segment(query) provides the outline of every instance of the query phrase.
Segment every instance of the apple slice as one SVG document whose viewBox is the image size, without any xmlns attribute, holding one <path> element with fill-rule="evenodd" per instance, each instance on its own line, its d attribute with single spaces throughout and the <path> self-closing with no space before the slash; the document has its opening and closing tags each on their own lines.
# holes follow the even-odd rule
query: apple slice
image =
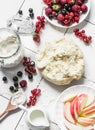
<svg viewBox="0 0 95 130">
<path fill-rule="evenodd" d="M 90 126 L 95 124 L 95 119 L 93 118 L 91 118 L 79 117 L 77 120 L 78 123 L 84 126 Z"/>
<path fill-rule="evenodd" d="M 69 122 L 74 123 L 75 123 L 75 121 L 72 116 L 71 114 L 70 107 L 70 103 L 68 101 L 66 104 L 65 102 L 64 109 L 64 116 Z"/>
<path fill-rule="evenodd" d="M 74 102 L 71 102 L 70 106 L 70 110 L 71 114 L 75 121 L 78 117 L 78 114 L 76 110 L 76 106 L 75 108 L 76 104 L 76 102 L 77 98 L 76 98 L 72 101 Z"/>
<path fill-rule="evenodd" d="M 95 102 L 95 96 L 91 94 L 88 94 L 88 99 L 86 104 L 86 108 L 87 107 L 91 105 Z"/>
<path fill-rule="evenodd" d="M 83 130 L 82 127 L 71 123 L 65 119 L 64 118 L 64 123 L 65 127 L 69 129 L 70 130 Z"/>
<path fill-rule="evenodd" d="M 88 95 L 86 94 L 80 94 L 78 97 L 73 100 L 73 102 L 71 102 L 70 108 L 72 117 L 76 120 L 77 120 L 78 116 L 81 112 L 85 106 L 88 98 Z"/>
<path fill-rule="evenodd" d="M 72 102 L 77 96 L 78 95 L 73 95 L 73 96 L 65 100 L 64 103 L 68 102 Z"/>
<path fill-rule="evenodd" d="M 88 99 L 88 95 L 86 94 L 80 94 L 77 98 L 75 103 L 75 107 L 78 114 L 78 116 L 86 105 Z"/>
<path fill-rule="evenodd" d="M 95 114 L 95 104 L 93 104 L 89 106 L 84 109 L 83 110 L 81 116 L 86 116 L 90 115 Z"/>
</svg>

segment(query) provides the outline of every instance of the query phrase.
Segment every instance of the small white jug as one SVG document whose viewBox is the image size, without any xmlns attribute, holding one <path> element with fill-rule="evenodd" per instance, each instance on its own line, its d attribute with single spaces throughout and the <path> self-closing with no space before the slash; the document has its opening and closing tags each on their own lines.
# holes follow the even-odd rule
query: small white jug
<svg viewBox="0 0 95 130">
<path fill-rule="evenodd" d="M 47 115 L 44 109 L 40 107 L 34 107 L 29 110 L 23 109 L 27 111 L 27 120 L 30 125 L 31 129 L 36 130 L 42 130 L 46 128 L 47 127 L 49 127 L 49 123 Z M 24 109 L 22 107 L 19 108 Z"/>
</svg>

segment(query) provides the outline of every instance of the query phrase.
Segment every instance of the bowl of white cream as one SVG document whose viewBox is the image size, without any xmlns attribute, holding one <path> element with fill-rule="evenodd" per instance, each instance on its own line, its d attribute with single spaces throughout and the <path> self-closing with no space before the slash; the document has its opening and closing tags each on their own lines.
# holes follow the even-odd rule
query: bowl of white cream
<svg viewBox="0 0 95 130">
<path fill-rule="evenodd" d="M 0 66 L 2 67 L 6 67 L 10 68 L 8 67 L 13 67 L 18 64 L 19 64 L 23 57 L 23 51 L 20 38 L 16 32 L 12 30 L 5 28 L 1 28 L 0 31 Z"/>
</svg>

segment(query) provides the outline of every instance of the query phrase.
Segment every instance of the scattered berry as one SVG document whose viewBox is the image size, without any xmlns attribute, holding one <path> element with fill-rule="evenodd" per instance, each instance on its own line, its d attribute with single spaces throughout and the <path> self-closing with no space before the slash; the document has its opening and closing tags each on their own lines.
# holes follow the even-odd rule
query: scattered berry
<svg viewBox="0 0 95 130">
<path fill-rule="evenodd" d="M 34 36 L 33 34 L 33 40 L 38 43 L 40 42 L 40 38 L 39 34 L 35 34 Z"/>
<path fill-rule="evenodd" d="M 17 82 L 18 81 L 18 77 L 16 76 L 14 76 L 13 79 L 14 82 Z"/>
<path fill-rule="evenodd" d="M 25 80 L 21 80 L 19 83 L 22 88 L 25 88 L 27 85 L 27 81 Z"/>
<path fill-rule="evenodd" d="M 18 71 L 17 74 L 18 77 L 22 77 L 23 73 L 20 71 Z"/>
<path fill-rule="evenodd" d="M 5 75 L 2 79 L 4 82 L 5 84 L 7 81 L 7 77 Z"/>
<path fill-rule="evenodd" d="M 33 79 L 33 75 L 32 74 L 28 74 L 28 77 L 30 80 Z"/>
<path fill-rule="evenodd" d="M 32 20 L 34 17 L 34 13 L 30 13 L 29 15 Z"/>
<path fill-rule="evenodd" d="M 38 16 L 37 19 L 38 20 L 35 25 L 35 31 L 33 36 L 33 40 L 38 43 L 40 42 L 40 34 L 39 34 L 41 31 L 45 26 L 45 17 L 43 16 Z"/>
<path fill-rule="evenodd" d="M 10 86 L 9 88 L 11 92 L 14 92 L 14 86 Z"/>
<path fill-rule="evenodd" d="M 31 61 L 31 65 L 34 66 L 35 66 L 35 62 L 33 61 Z"/>
<path fill-rule="evenodd" d="M 92 38 L 91 36 L 87 36 L 85 33 L 85 30 L 79 31 L 79 29 L 75 29 L 74 32 L 75 35 L 79 38 L 84 41 L 87 46 L 90 42 L 91 42 Z"/>
<path fill-rule="evenodd" d="M 31 8 L 29 8 L 29 13 L 33 13 L 33 9 Z"/>
<path fill-rule="evenodd" d="M 29 102 L 28 100 L 27 105 L 29 108 L 32 104 L 33 107 L 36 103 L 37 101 L 37 96 L 39 96 L 41 92 L 41 90 L 36 88 L 32 90 L 31 89 L 31 94 L 32 94 L 29 98 Z"/>
<path fill-rule="evenodd" d="M 17 82 L 15 82 L 14 85 L 17 89 L 18 87 L 19 86 Z"/>
<path fill-rule="evenodd" d="M 30 107 L 31 105 L 31 101 L 29 101 L 28 103 L 27 101 L 27 106 Z"/>
<path fill-rule="evenodd" d="M 20 10 L 17 12 L 21 15 L 23 15 L 23 14 L 22 10 Z"/>
<path fill-rule="evenodd" d="M 35 95 L 37 91 L 37 87 L 36 89 L 31 90 L 31 94 L 34 95 Z"/>
</svg>

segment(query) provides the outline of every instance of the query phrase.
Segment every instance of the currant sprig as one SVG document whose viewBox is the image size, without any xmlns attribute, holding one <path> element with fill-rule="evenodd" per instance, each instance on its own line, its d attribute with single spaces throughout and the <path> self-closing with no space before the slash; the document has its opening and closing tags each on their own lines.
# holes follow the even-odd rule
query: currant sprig
<svg viewBox="0 0 95 130">
<path fill-rule="evenodd" d="M 74 29 L 74 31 L 73 31 L 76 37 L 77 37 L 82 40 L 86 45 L 87 43 L 87 45 L 91 43 L 92 39 L 92 36 L 88 36 L 85 34 L 85 30 L 81 30 L 81 31 L 78 29 Z"/>
<path fill-rule="evenodd" d="M 40 33 L 43 28 L 44 30 L 45 24 L 45 17 L 43 16 L 37 16 L 37 21 L 35 25 L 35 29 L 36 28 L 33 36 L 33 40 L 38 43 L 39 43 L 41 39 L 40 38 Z"/>
<path fill-rule="evenodd" d="M 37 98 L 41 93 L 41 89 L 36 88 L 32 90 L 31 91 L 31 96 L 29 97 L 29 101 L 27 102 L 27 106 L 29 107 L 32 106 L 30 105 L 35 106 L 36 102 L 37 102 Z"/>
</svg>

